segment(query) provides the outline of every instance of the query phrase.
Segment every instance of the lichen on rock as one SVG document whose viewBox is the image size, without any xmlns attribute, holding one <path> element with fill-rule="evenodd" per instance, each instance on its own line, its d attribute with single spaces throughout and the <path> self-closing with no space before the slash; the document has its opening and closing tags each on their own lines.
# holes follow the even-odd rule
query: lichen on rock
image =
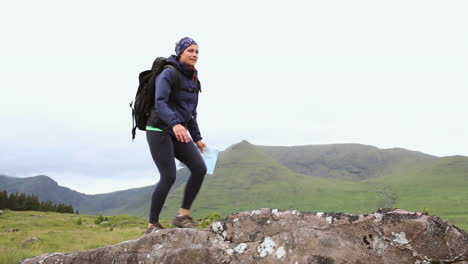
<svg viewBox="0 0 468 264">
<path fill-rule="evenodd" d="M 247 263 L 382 263 L 461 263 L 468 261 L 468 234 L 435 216 L 395 209 L 381 209 L 373 214 L 361 215 L 327 212 L 308 213 L 291 210 L 282 211 L 278 209 L 261 208 L 256 210 L 237 213 L 215 222 L 207 229 L 202 230 L 186 229 L 166 229 L 114 245 L 80 252 L 64 253 L 51 253 L 23 260 L 22 264 L 39 263 L 48 264 L 61 262 L 70 264 L 105 263 L 199 263 L 207 264 L 230 263 L 234 264 Z"/>
<path fill-rule="evenodd" d="M 263 241 L 257 248 L 257 252 L 259 253 L 260 257 L 264 257 L 267 255 L 268 255 L 272 254 L 276 246 L 276 243 L 269 237 L 265 237 Z"/>
<path fill-rule="evenodd" d="M 403 232 L 398 232 L 400 233 L 394 232 L 392 232 L 393 237 L 392 241 L 396 243 L 401 245 L 405 245 L 409 243 L 409 242 L 406 238 L 406 234 Z"/>
</svg>

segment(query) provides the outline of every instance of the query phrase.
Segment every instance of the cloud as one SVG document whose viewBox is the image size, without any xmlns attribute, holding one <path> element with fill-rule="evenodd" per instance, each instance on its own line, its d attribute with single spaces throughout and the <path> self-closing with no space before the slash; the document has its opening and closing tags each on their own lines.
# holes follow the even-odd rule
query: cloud
<svg viewBox="0 0 468 264">
<path fill-rule="evenodd" d="M 144 1 L 138 4 L 121 1 L 81 1 L 67 4 L 57 0 L 45 3 L 5 1 L 0 12 L 0 31 L 3 40 L 0 44 L 0 71 L 5 74 L 0 79 L 0 122 L 3 128 L 0 134 L 0 170 L 12 172 L 43 171 L 90 175 L 95 178 L 126 180 L 119 171 L 150 170 L 154 168 L 143 133 L 139 133 L 135 144 L 130 141 L 131 114 L 128 104 L 135 96 L 138 73 L 149 68 L 154 58 L 173 54 L 174 43 L 183 36 L 192 36 L 200 45 L 200 58 L 197 66 L 203 86 L 198 111 L 199 124 L 206 143 L 220 150 L 245 138 L 256 145 L 291 145 L 345 143 L 362 143 L 384 148 L 401 147 L 440 156 L 460 154 L 468 156 L 468 122 L 465 108 L 468 82 L 467 34 L 459 34 L 467 28 L 468 3 L 464 1 L 400 1 L 384 2 L 365 0 L 357 2 L 293 1 L 253 1 L 220 2 L 204 0 L 193 5 L 188 2 Z M 177 20 L 171 10 L 177 10 Z"/>
<path fill-rule="evenodd" d="M 99 194 L 147 186 L 156 184 L 159 180 L 159 175 L 156 169 L 148 170 L 137 170 L 131 171 L 124 171 L 114 175 L 108 175 L 104 176 L 100 175 L 94 175 L 75 173 L 67 171 L 59 171 L 57 172 L 49 171 L 43 174 L 47 175 L 57 181 L 59 185 L 81 192 L 88 194 Z"/>
</svg>

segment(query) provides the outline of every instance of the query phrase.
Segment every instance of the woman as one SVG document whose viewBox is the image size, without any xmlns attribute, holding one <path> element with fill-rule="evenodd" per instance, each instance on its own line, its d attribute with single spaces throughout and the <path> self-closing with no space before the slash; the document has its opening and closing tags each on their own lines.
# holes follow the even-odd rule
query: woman
<svg viewBox="0 0 468 264">
<path fill-rule="evenodd" d="M 191 228 L 195 227 L 193 220 L 189 215 L 191 206 L 200 188 L 206 173 L 206 167 L 200 153 L 207 146 L 203 143 L 196 119 L 197 115 L 198 92 L 200 88 L 195 65 L 198 59 L 198 45 L 193 39 L 186 37 L 176 43 L 176 55 L 170 56 L 167 60 L 170 66 L 165 68 L 156 78 L 155 110 L 151 114 L 147 124 L 146 131 L 147 139 L 152 157 L 160 173 L 160 179 L 152 195 L 148 228 L 145 233 L 164 228 L 159 222 L 159 215 L 168 194 L 176 178 L 176 169 L 174 158 L 185 164 L 192 174 L 186 184 L 182 205 L 172 223 L 176 226 L 184 228 Z M 189 132 L 192 139 L 188 136 Z"/>
</svg>

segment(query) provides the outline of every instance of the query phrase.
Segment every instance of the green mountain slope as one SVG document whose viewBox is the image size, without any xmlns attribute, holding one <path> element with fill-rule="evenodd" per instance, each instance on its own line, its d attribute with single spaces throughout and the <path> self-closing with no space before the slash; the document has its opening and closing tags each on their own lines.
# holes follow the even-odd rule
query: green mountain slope
<svg viewBox="0 0 468 264">
<path fill-rule="evenodd" d="M 212 211 L 217 211 L 223 214 L 266 207 L 307 211 L 337 211 L 355 213 L 368 213 L 382 207 L 396 207 L 413 211 L 420 211 L 426 208 L 433 214 L 438 215 L 463 229 L 468 229 L 468 191 L 468 158 L 459 156 L 439 158 L 421 153 L 400 149 L 380 150 L 374 147 L 355 144 L 345 144 L 318 146 L 278 147 L 257 146 L 244 141 L 232 146 L 220 153 L 215 175 L 207 175 L 201 190 L 192 208 L 192 212 L 195 217 L 203 216 Z M 85 210 L 66 199 L 60 201 L 71 203 L 83 213 L 91 214 L 102 213 L 109 215 L 127 214 L 148 217 L 151 196 L 154 186 L 139 188 L 105 194 L 89 195 L 74 193 L 71 197 L 81 197 L 78 202 Z M 162 213 L 163 218 L 172 218 L 180 205 L 183 195 L 184 183 L 189 175 L 188 169 L 179 170 L 177 181 L 178 187 L 174 187 L 167 200 Z M 58 184 L 49 178 L 49 186 L 57 188 Z M 0 175 L 0 189 L 5 186 L 4 179 Z M 18 182 L 9 186 L 21 186 Z M 53 188 L 47 192 L 56 192 Z"/>
<path fill-rule="evenodd" d="M 468 229 L 468 157 L 458 156 L 439 158 L 434 160 L 415 163 L 396 169 L 391 173 L 383 177 L 369 180 L 366 182 L 372 184 L 389 198 L 394 201 L 391 206 L 410 210 L 420 210 L 427 207 L 431 214 L 442 216 L 452 222 L 461 225 L 464 229 Z"/>
<path fill-rule="evenodd" d="M 387 174 L 395 167 L 408 163 L 412 163 L 423 160 L 432 160 L 437 157 L 418 152 L 398 148 L 388 149 L 379 149 L 373 146 L 358 144 L 331 144 L 329 145 L 317 145 L 295 146 L 288 147 L 282 146 L 256 146 L 256 148 L 288 168 L 295 172 L 306 175 L 357 181 L 382 176 Z"/>
<path fill-rule="evenodd" d="M 218 211 L 224 214 L 263 207 L 287 209 L 295 209 L 303 211 L 330 211 L 360 213 L 368 213 L 382 207 L 397 207 L 408 210 L 421 211 L 426 207 L 433 213 L 446 219 L 464 229 L 468 229 L 468 192 L 466 191 L 468 174 L 468 157 L 431 158 L 410 162 L 400 162 L 389 169 L 387 175 L 363 181 L 350 181 L 302 175 L 288 169 L 256 146 L 245 141 L 230 148 L 220 154 L 220 159 L 215 176 L 207 176 L 200 193 L 192 208 L 192 213 L 196 216 L 204 215 L 211 211 Z M 162 213 L 164 217 L 171 217 L 176 211 L 182 198 L 183 190 L 183 184 L 168 196 L 167 209 Z"/>
<path fill-rule="evenodd" d="M 306 211 L 342 211 L 360 213 L 368 212 L 379 207 L 379 195 L 373 189 L 369 189 L 367 184 L 341 180 L 306 176 L 293 172 L 270 157 L 258 151 L 257 147 L 245 142 L 233 146 L 220 154 L 220 158 L 215 176 L 207 176 L 201 191 L 194 204 L 192 213 L 196 216 L 203 215 L 211 211 L 219 211 L 224 214 L 237 211 L 248 210 L 263 207 L 294 209 Z M 174 213 L 179 205 L 183 192 L 183 186 L 181 186 L 168 196 L 168 209 L 162 214 L 167 217 Z"/>
</svg>

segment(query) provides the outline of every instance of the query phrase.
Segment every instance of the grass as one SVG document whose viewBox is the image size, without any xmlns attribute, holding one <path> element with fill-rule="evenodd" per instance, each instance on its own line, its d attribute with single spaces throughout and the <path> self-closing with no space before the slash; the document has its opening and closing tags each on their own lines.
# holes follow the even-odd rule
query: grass
<svg viewBox="0 0 468 264">
<path fill-rule="evenodd" d="M 52 212 L 20 211 L 12 211 L 7 209 L 0 217 L 0 264 L 18 263 L 22 259 L 40 255 L 52 252 L 68 252 L 88 250 L 110 245 L 129 240 L 136 239 L 142 236 L 147 226 L 147 220 L 142 218 L 127 215 L 113 216 L 106 216 L 109 221 L 99 224 L 94 224 L 98 216 L 88 215 L 64 214 Z M 200 220 L 198 228 L 206 228 L 214 221 L 221 218 L 220 213 L 212 212 Z M 159 222 L 164 226 L 170 228 L 174 228 L 170 221 L 162 218 Z M 34 237 L 39 239 L 33 242 L 24 242 Z"/>
<path fill-rule="evenodd" d="M 0 216 L 0 264 L 4 264 L 17 263 L 22 259 L 39 255 L 50 252 L 68 252 L 86 250 L 105 246 L 140 237 L 146 229 L 147 223 L 145 219 L 139 218 L 132 216 L 108 216 L 110 225 L 97 225 L 93 223 L 96 216 L 86 215 L 64 214 L 52 212 L 15 211 L 5 210 L 3 215 Z M 37 241 L 29 243 L 24 242 L 33 237 L 37 238 Z M 77 219 L 81 217 L 82 225 L 77 225 Z M 163 225 L 168 225 L 169 221 L 161 221 Z M 16 232 L 10 232 L 15 229 L 19 230 Z"/>
</svg>

